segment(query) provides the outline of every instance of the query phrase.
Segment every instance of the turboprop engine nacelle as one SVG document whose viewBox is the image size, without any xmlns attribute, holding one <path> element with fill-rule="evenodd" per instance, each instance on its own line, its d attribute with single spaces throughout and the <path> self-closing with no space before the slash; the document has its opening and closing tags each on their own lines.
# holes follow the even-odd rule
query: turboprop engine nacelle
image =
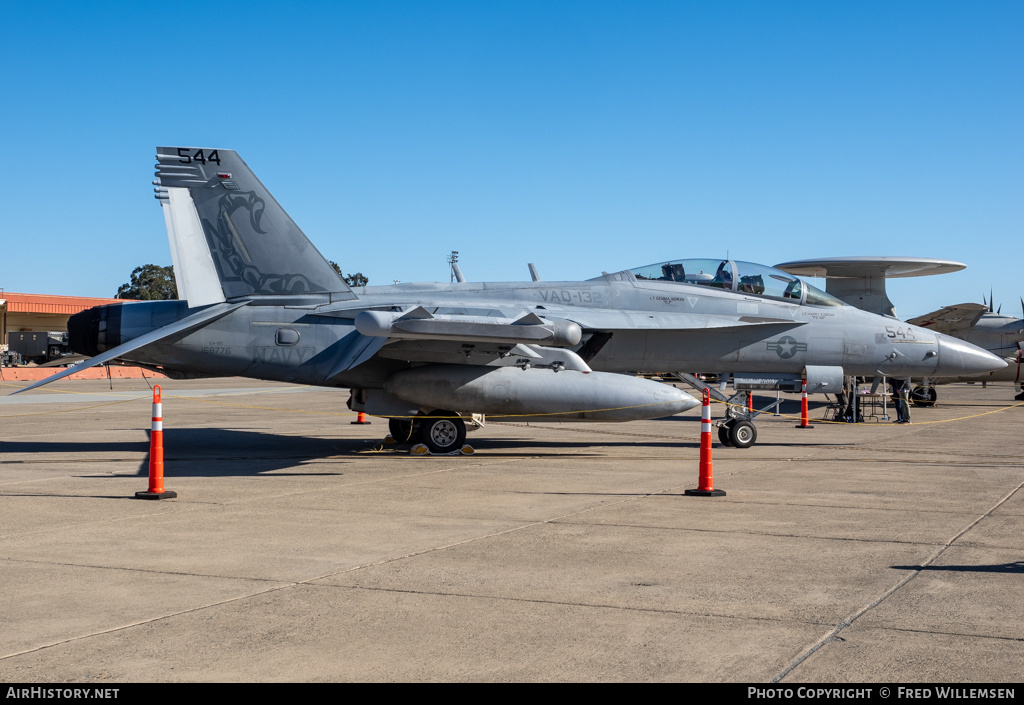
<svg viewBox="0 0 1024 705">
<path fill-rule="evenodd" d="M 534 416 L 534 420 L 564 420 L 627 421 L 658 418 L 679 413 L 697 406 L 700 402 L 688 393 L 669 385 L 641 378 L 609 373 L 510 367 L 496 368 L 466 365 L 432 365 L 395 372 L 383 386 L 389 394 L 414 403 L 425 409 L 441 409 L 464 413 L 479 413 L 501 416 Z"/>
</svg>

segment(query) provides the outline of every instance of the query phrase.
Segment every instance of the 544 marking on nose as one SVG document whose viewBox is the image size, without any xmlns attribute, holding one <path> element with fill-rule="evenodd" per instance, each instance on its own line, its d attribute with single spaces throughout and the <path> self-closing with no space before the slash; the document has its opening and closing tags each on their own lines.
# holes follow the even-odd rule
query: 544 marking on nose
<svg viewBox="0 0 1024 705">
<path fill-rule="evenodd" d="M 913 329 L 910 327 L 901 327 L 890 326 L 884 326 L 887 333 L 887 337 L 891 339 L 916 340 Z"/>
</svg>

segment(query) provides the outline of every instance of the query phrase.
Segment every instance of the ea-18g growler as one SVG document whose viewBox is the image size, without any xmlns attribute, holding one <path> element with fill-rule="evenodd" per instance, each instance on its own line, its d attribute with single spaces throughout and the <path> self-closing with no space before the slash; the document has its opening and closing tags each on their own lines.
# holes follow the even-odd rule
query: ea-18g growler
<svg viewBox="0 0 1024 705">
<path fill-rule="evenodd" d="M 686 392 L 666 384 L 621 373 L 676 371 L 742 372 L 807 381 L 809 391 L 835 391 L 842 387 L 843 375 L 949 376 L 1000 368 L 1004 361 L 963 341 L 854 309 L 797 278 L 769 267 L 726 260 L 681 260 L 608 274 L 584 282 L 426 283 L 350 288 L 301 231 L 236 152 L 223 149 L 159 147 L 155 195 L 163 206 L 180 300 L 104 305 L 73 316 L 69 323 L 70 344 L 76 352 L 93 356 L 86 367 L 117 358 L 166 370 L 207 375 L 231 375 L 350 389 L 349 408 L 390 419 L 395 437 L 421 440 L 435 453 L 461 448 L 469 415 L 528 416 L 533 420 L 625 421 L 661 417 L 689 410 L 700 402 Z M 53 376 L 41 385 L 80 370 L 79 366 Z"/>
</svg>

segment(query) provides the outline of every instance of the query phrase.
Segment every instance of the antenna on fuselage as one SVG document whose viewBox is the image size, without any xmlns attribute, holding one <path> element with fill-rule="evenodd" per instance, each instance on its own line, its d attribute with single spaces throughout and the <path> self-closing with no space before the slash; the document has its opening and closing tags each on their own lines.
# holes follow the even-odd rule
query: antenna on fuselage
<svg viewBox="0 0 1024 705">
<path fill-rule="evenodd" d="M 457 251 L 452 251 L 447 260 L 450 266 L 451 274 L 451 282 L 464 282 L 465 280 L 457 263 L 459 252 Z"/>
</svg>

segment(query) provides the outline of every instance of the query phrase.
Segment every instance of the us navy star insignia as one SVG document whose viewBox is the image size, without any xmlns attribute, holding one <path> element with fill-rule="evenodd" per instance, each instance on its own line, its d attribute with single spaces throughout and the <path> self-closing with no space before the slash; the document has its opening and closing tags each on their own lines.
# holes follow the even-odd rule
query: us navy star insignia
<svg viewBox="0 0 1024 705">
<path fill-rule="evenodd" d="M 803 352 L 807 350 L 807 343 L 799 342 L 791 336 L 784 336 L 775 341 L 771 341 L 767 342 L 767 349 L 775 351 L 781 359 L 788 359 L 794 356 L 798 352 Z"/>
</svg>

